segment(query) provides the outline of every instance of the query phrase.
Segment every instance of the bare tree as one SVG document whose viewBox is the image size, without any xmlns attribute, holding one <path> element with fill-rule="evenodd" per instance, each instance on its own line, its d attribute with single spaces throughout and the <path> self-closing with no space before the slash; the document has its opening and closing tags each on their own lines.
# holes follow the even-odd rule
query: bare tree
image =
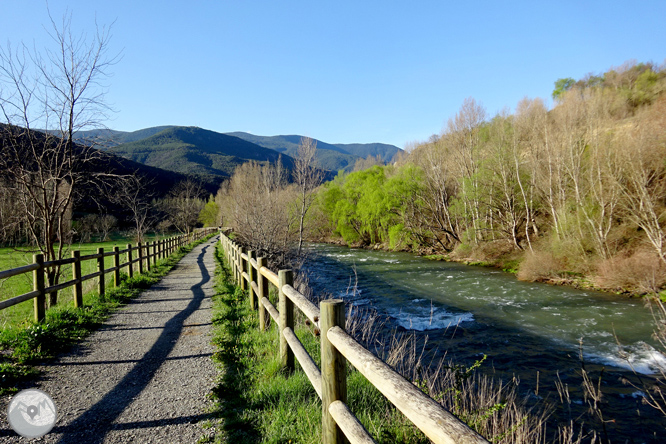
<svg viewBox="0 0 666 444">
<path fill-rule="evenodd" d="M 236 235 L 241 242 L 262 256 L 267 257 L 271 265 L 283 267 L 286 262 L 288 253 L 295 243 L 296 236 L 290 203 L 294 201 L 293 188 L 286 188 L 287 177 L 281 163 L 265 165 L 252 161 L 239 166 L 235 171 L 230 181 L 223 183 L 217 196 L 224 218 L 224 224 L 233 227 Z"/>
<path fill-rule="evenodd" d="M 472 240 L 476 243 L 481 240 L 480 234 L 482 217 L 480 210 L 481 206 L 478 174 L 481 150 L 481 143 L 480 130 L 486 118 L 486 110 L 471 97 L 464 100 L 460 110 L 453 118 L 449 119 L 445 136 L 452 149 L 452 153 L 457 167 L 460 180 L 460 194 L 464 203 L 464 213 L 471 222 L 473 231 Z"/>
<path fill-rule="evenodd" d="M 354 172 L 368 169 L 376 165 L 380 165 L 380 166 L 385 164 L 380 155 L 374 156 L 371 155 L 366 158 L 360 158 L 356 160 L 353 170 Z"/>
<path fill-rule="evenodd" d="M 41 53 L 36 50 L 31 51 L 25 45 L 9 46 L 0 50 L 0 109 L 4 122 L 0 126 L 1 139 L 0 154 L 0 178 L 6 185 L 15 200 L 15 211 L 12 222 L 26 232 L 31 241 L 45 256 L 45 260 L 61 259 L 70 239 L 72 205 L 81 187 L 86 185 L 104 188 L 115 178 L 114 174 L 102 171 L 106 156 L 93 148 L 74 145 L 74 133 L 85 128 L 96 127 L 109 109 L 104 101 L 104 91 L 100 83 L 107 75 L 106 70 L 116 59 L 107 57 L 109 28 L 98 28 L 93 40 L 73 35 L 70 16 L 65 16 L 59 25 L 51 18 L 51 37 L 55 48 Z M 60 273 L 60 267 L 52 267 L 46 272 L 49 285 L 56 284 Z M 49 299 L 50 306 L 57 302 L 56 295 L 52 294 Z M 45 133 L 34 130 L 41 127 Z"/>
<path fill-rule="evenodd" d="M 664 228 L 664 203 L 666 199 L 666 170 L 663 165 L 666 157 L 666 118 L 663 113 L 666 112 L 666 100 L 662 100 L 657 108 L 650 110 L 649 114 L 640 116 L 645 122 L 630 132 L 626 143 L 631 149 L 625 150 L 622 154 L 623 175 L 620 184 L 622 196 L 621 204 L 625 217 L 643 230 L 659 258 L 666 264 L 666 232 Z"/>
<path fill-rule="evenodd" d="M 182 233 L 189 234 L 198 222 L 198 216 L 205 204 L 201 197 L 203 193 L 201 186 L 198 182 L 189 179 L 179 182 L 171 191 L 169 197 L 161 200 L 158 205 L 168 216 L 173 225 Z"/>
<path fill-rule="evenodd" d="M 117 219 L 115 216 L 107 214 L 88 214 L 79 221 L 77 231 L 83 242 L 89 242 L 93 234 L 99 235 L 99 241 L 105 241 L 108 239 L 110 231 L 117 226 Z"/>
<path fill-rule="evenodd" d="M 294 163 L 293 176 L 299 191 L 299 239 L 297 253 L 300 257 L 304 240 L 305 218 L 315 198 L 314 190 L 322 183 L 323 177 L 323 171 L 317 167 L 317 163 L 315 158 L 316 152 L 316 141 L 307 137 L 302 137 L 298 150 L 297 157 Z"/>
<path fill-rule="evenodd" d="M 136 175 L 127 179 L 113 194 L 112 200 L 118 204 L 129 210 L 134 227 L 133 230 L 136 237 L 139 242 L 143 242 L 145 234 L 151 227 L 151 222 L 150 213 L 152 208 L 151 201 L 153 194 L 149 191 L 155 183 L 141 176 Z"/>
</svg>

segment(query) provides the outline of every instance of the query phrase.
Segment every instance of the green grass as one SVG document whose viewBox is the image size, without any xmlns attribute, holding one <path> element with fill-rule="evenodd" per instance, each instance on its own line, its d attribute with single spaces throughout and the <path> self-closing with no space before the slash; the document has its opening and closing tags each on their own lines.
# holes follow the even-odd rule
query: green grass
<svg viewBox="0 0 666 444">
<path fill-rule="evenodd" d="M 0 330 L 0 394 L 11 393 L 17 391 L 17 386 L 23 381 L 35 377 L 39 372 L 34 366 L 43 360 L 48 359 L 65 350 L 101 325 L 111 312 L 156 283 L 173 268 L 184 255 L 191 251 L 194 246 L 206 240 L 201 241 L 179 249 L 169 257 L 160 261 L 149 272 L 129 278 L 123 274 L 120 287 L 113 288 L 110 280 L 104 299 L 100 298 L 98 293 L 93 291 L 85 293 L 83 298 L 84 306 L 80 308 L 74 308 L 71 299 L 65 300 L 62 296 L 57 307 L 47 310 L 45 322 L 37 324 L 29 315 L 16 323 L 6 323 Z"/>
<path fill-rule="evenodd" d="M 281 371 L 277 330 L 273 322 L 267 332 L 258 331 L 258 315 L 249 308 L 246 293 L 233 286 L 227 270 L 219 266 L 217 276 L 217 293 L 214 299 L 214 344 L 217 349 L 213 357 L 219 367 L 219 377 L 212 395 L 216 402 L 213 414 L 214 419 L 207 425 L 215 430 L 215 438 L 207 438 L 202 442 L 265 443 L 321 443 L 321 403 L 313 387 L 299 366 L 291 374 Z M 401 414 L 359 373 L 350 367 L 348 371 L 348 405 L 378 443 L 425 443 L 430 442 Z M 320 361 L 319 341 L 302 322 L 295 332 L 316 363 Z M 222 256 L 218 249 L 218 261 Z"/>
<path fill-rule="evenodd" d="M 25 273 L 6 279 L 0 280 L 0 301 L 32 291 L 33 287 L 32 273 Z M 29 300 L 0 311 L 0 329 L 14 326 L 33 316 L 33 301 Z M 79 250 L 82 256 L 96 253 L 98 248 L 104 248 L 105 252 L 113 251 L 113 247 L 117 246 L 122 250 L 131 242 L 135 247 L 136 243 L 130 239 L 119 236 L 109 242 L 83 243 L 70 245 L 63 258 L 71 258 L 71 251 Z M 12 248 L 0 248 L 0 270 L 8 270 L 33 263 L 33 252 L 22 249 L 17 250 Z M 71 287 L 58 293 L 59 300 L 66 304 L 73 305 L 73 291 Z M 86 275 L 96 271 L 96 260 L 82 261 L 82 274 Z M 67 265 L 62 268 L 61 282 L 72 279 L 71 265 Z M 96 285 L 96 279 L 83 282 L 85 293 L 92 291 Z M 106 257 L 105 262 L 105 268 L 113 267 L 113 257 Z M 105 281 L 107 289 L 113 284 L 112 274 L 108 274 Z M 122 262 L 126 262 L 126 253 L 120 257 Z M 158 239 L 148 236 L 146 240 L 151 241 Z M 134 259 L 137 253 L 133 251 Z"/>
</svg>

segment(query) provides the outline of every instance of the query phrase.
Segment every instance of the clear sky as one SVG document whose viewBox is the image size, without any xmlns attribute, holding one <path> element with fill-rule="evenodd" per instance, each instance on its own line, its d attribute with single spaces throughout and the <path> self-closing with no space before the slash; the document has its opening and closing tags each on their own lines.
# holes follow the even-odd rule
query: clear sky
<svg viewBox="0 0 666 444">
<path fill-rule="evenodd" d="M 666 1 L 486 1 L 336 1 L 170 0 L 50 0 L 49 7 L 53 16 L 59 19 L 69 7 L 75 32 L 94 33 L 94 23 L 113 24 L 110 53 L 122 53 L 122 58 L 112 69 L 106 100 L 117 110 L 107 127 L 127 131 L 168 124 L 197 126 L 221 132 L 244 131 L 259 135 L 302 134 L 331 143 L 382 142 L 404 147 L 407 142 L 424 140 L 441 129 L 468 96 L 480 101 L 492 115 L 506 107 L 512 109 L 524 96 L 550 99 L 554 81 L 563 77 L 581 78 L 588 73 L 599 73 L 632 59 L 660 64 L 666 60 Z M 23 41 L 40 49 L 48 43 L 44 25 L 49 23 L 45 0 L 0 0 L 0 43 Z"/>
</svg>

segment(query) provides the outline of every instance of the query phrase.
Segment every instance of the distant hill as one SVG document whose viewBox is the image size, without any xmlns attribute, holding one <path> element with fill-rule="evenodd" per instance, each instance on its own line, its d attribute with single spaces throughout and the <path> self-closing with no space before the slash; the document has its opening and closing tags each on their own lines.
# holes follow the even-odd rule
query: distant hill
<svg viewBox="0 0 666 444">
<path fill-rule="evenodd" d="M 284 155 L 283 162 L 288 168 L 296 156 L 302 135 L 259 136 L 244 132 L 233 132 L 224 134 L 198 128 L 167 125 L 126 132 L 107 129 L 103 130 L 82 131 L 76 134 L 77 142 L 84 144 L 94 144 L 99 147 L 127 158 L 150 165 L 187 174 L 196 174 L 209 185 L 219 183 L 221 177 L 229 177 L 238 164 L 251 160 L 273 163 L 274 155 L 264 149 L 271 150 Z M 319 167 L 329 172 L 325 176 L 330 179 L 340 170 L 351 170 L 358 159 L 370 156 L 378 156 L 385 162 L 389 162 L 401 150 L 396 146 L 378 143 L 362 144 L 330 144 L 317 139 L 317 159 Z M 250 143 L 250 145 L 239 145 L 238 139 Z"/>
<path fill-rule="evenodd" d="M 398 152 L 402 151 L 401 149 L 393 145 L 378 143 L 368 143 L 366 144 L 335 144 L 335 146 L 349 153 L 359 157 L 366 158 L 370 156 L 379 156 L 385 163 L 389 163 Z"/>
<path fill-rule="evenodd" d="M 120 176 L 133 175 L 141 177 L 148 186 L 144 194 L 150 198 L 161 198 L 166 196 L 175 185 L 182 181 L 187 180 L 188 176 L 177 172 L 169 171 L 146 165 L 107 152 L 85 166 L 87 171 L 103 172 L 107 174 Z M 77 190 L 77 197 L 74 203 L 74 219 L 78 218 L 85 214 L 99 212 L 101 207 L 107 212 L 116 216 L 124 224 L 130 217 L 128 210 L 111 201 L 110 196 L 100 193 L 98 188 L 89 183 L 82 183 Z M 33 140 L 40 144 L 46 143 L 46 138 L 39 131 L 35 131 Z M 0 123 L 0 146 L 8 133 L 4 130 L 4 125 Z M 209 185 L 204 187 L 207 193 L 215 193 L 218 189 L 217 185 L 213 186 Z M 74 144 L 74 151 L 83 150 L 80 145 Z M 4 180 L 11 180 L 5 176 Z"/>
<path fill-rule="evenodd" d="M 76 133 L 74 137 L 78 143 L 89 146 L 93 144 L 103 149 L 113 147 L 121 144 L 135 142 L 152 136 L 166 129 L 176 127 L 172 125 L 147 128 L 131 132 L 118 131 L 109 129 L 100 129 L 85 131 L 80 131 Z"/>
<path fill-rule="evenodd" d="M 219 184 L 226 177 L 230 177 L 237 166 L 250 160 L 266 163 L 276 163 L 281 156 L 283 165 L 290 169 L 293 165 L 293 159 L 288 156 L 236 137 L 195 127 L 186 127 L 170 126 L 156 133 L 154 128 L 134 132 L 132 137 L 138 137 L 142 131 L 144 134 L 155 133 L 139 140 L 110 147 L 107 151 L 143 164 L 175 172 L 196 176 L 207 184 Z"/>
<path fill-rule="evenodd" d="M 396 146 L 378 143 L 366 144 L 329 144 L 315 139 L 317 143 L 317 161 L 322 169 L 334 171 L 353 168 L 357 159 L 371 156 L 378 156 L 385 162 L 389 162 L 401 150 Z M 243 132 L 226 133 L 267 148 L 295 157 L 302 137 L 298 135 L 259 136 Z"/>
</svg>

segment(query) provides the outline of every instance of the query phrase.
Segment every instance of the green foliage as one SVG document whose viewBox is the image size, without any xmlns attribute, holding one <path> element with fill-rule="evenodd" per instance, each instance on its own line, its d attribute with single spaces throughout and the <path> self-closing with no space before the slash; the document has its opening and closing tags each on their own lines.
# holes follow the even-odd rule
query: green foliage
<svg viewBox="0 0 666 444">
<path fill-rule="evenodd" d="M 204 227 L 214 227 L 218 225 L 219 205 L 215 201 L 214 195 L 210 195 L 209 200 L 199 214 L 198 221 L 202 223 Z"/>
<path fill-rule="evenodd" d="M 628 101 L 634 108 L 642 105 L 650 104 L 663 89 L 663 85 L 659 85 L 660 75 L 649 68 L 638 75 L 634 84 L 624 90 L 624 94 L 626 95 Z"/>
<path fill-rule="evenodd" d="M 396 170 L 390 166 L 373 166 L 372 168 L 343 175 L 338 175 L 335 180 L 325 185 L 320 195 L 320 200 L 326 213 L 330 217 L 337 232 L 347 243 L 371 244 L 381 242 L 393 242 L 396 248 L 401 241 L 409 243 L 410 235 L 403 220 L 407 213 L 407 207 L 418 201 L 417 193 L 422 187 L 420 169 L 410 166 Z"/>
<path fill-rule="evenodd" d="M 552 93 L 552 97 L 556 100 L 560 98 L 563 93 L 571 89 L 575 84 L 575 80 L 572 78 L 559 78 L 555 83 L 555 87 Z"/>
</svg>

